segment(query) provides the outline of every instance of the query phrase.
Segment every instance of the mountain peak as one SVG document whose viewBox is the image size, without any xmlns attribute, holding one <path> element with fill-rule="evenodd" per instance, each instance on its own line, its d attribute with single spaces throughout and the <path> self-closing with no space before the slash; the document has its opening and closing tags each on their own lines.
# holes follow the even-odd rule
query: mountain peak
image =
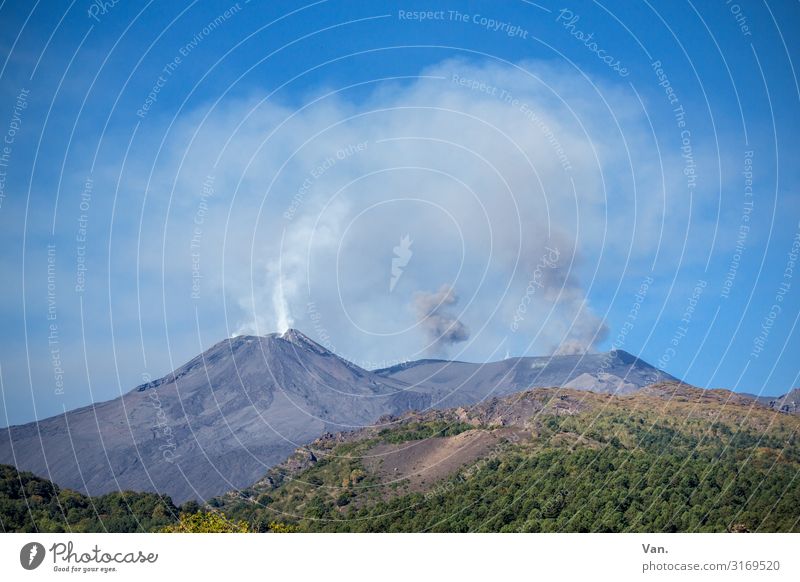
<svg viewBox="0 0 800 582">
<path fill-rule="evenodd" d="M 638 357 L 624 350 L 618 349 L 614 349 L 611 353 L 615 355 L 620 362 L 624 364 L 634 364 L 642 360 Z"/>
<path fill-rule="evenodd" d="M 295 328 L 288 328 L 280 337 L 285 340 L 290 341 L 313 341 L 304 334 L 299 330 Z"/>
<path fill-rule="evenodd" d="M 310 350 L 322 355 L 332 354 L 332 352 L 316 342 L 312 340 L 300 331 L 294 328 L 290 328 L 278 337 L 283 340 L 293 344 L 298 347 Z"/>
</svg>

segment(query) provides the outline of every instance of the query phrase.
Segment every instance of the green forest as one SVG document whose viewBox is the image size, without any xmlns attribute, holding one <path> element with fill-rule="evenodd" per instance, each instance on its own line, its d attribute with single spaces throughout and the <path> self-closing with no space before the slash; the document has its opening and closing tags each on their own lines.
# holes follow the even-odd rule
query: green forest
<svg viewBox="0 0 800 582">
<path fill-rule="evenodd" d="M 169 497 L 150 493 L 122 492 L 90 498 L 9 466 L 0 466 L 0 525 L 5 532 L 137 532 L 158 531 L 205 532 L 800 532 L 800 453 L 797 416 L 703 402 L 669 401 L 582 396 L 581 406 L 567 413 L 555 414 L 564 403 L 540 392 L 535 397 L 544 408 L 534 417 L 511 416 L 514 422 L 491 422 L 451 411 L 403 421 L 383 430 L 371 429 L 339 438 L 320 439 L 247 489 L 213 498 L 202 506 L 192 501 L 177 508 Z M 495 446 L 444 476 L 414 485 L 407 479 L 388 478 L 374 452 L 425 444 L 439 445 L 464 436 L 494 438 Z"/>
<path fill-rule="evenodd" d="M 0 526 L 4 532 L 143 532 L 156 531 L 176 521 L 180 512 L 169 497 L 152 493 L 118 492 L 96 497 L 89 497 L 68 489 L 62 489 L 50 482 L 27 472 L 19 472 L 13 467 L 0 464 Z M 184 509 L 191 511 L 199 504 L 195 503 Z"/>
<path fill-rule="evenodd" d="M 407 442 L 408 428 L 398 428 L 399 436 L 385 430 L 375 438 L 338 445 L 312 467 L 284 479 L 277 487 L 245 490 L 237 500 L 231 496 L 215 501 L 232 517 L 257 525 L 278 519 L 292 523 L 302 531 L 341 532 L 711 532 L 741 531 L 800 532 L 800 460 L 796 418 L 782 417 L 783 422 L 757 427 L 766 419 L 753 417 L 741 427 L 742 419 L 719 409 L 714 421 L 690 417 L 640 408 L 633 415 L 627 410 L 612 407 L 604 411 L 543 419 L 534 436 L 507 445 L 424 491 L 407 491 L 403 482 L 381 483 L 362 469 L 360 459 L 379 442 Z M 420 423 L 414 423 L 414 432 L 425 433 Z M 441 428 L 438 422 L 428 429 Z"/>
</svg>

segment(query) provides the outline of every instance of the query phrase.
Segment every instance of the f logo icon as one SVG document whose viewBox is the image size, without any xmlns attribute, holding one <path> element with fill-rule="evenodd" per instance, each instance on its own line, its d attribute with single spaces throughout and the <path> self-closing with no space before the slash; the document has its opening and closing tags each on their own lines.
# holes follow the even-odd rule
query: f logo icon
<svg viewBox="0 0 800 582">
<path fill-rule="evenodd" d="M 20 552 L 20 562 L 23 568 L 27 570 L 33 570 L 40 566 L 44 559 L 45 555 L 45 549 L 43 545 L 37 542 L 30 542 L 23 546 Z"/>
</svg>

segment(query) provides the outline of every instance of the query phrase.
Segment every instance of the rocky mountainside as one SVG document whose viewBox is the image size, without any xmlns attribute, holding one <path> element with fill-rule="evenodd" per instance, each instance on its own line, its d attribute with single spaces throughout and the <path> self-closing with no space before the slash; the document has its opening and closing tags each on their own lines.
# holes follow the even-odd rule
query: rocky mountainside
<svg viewBox="0 0 800 582">
<path fill-rule="evenodd" d="M 537 389 L 487 400 L 477 406 L 407 413 L 396 419 L 384 419 L 383 426 L 327 435 L 300 449 L 251 486 L 214 499 L 209 505 L 247 523 L 258 532 L 277 519 L 303 531 L 440 531 L 548 531 L 655 532 L 797 531 L 800 524 L 800 492 L 795 483 L 800 464 L 800 419 L 727 390 L 703 390 L 676 383 L 653 385 L 634 393 L 614 396 L 570 389 Z"/>
<path fill-rule="evenodd" d="M 63 486 L 93 495 L 122 490 L 153 491 L 170 495 L 175 502 L 206 498 L 253 482 L 270 467 L 284 459 L 292 450 L 328 431 L 348 430 L 371 424 L 382 415 L 427 407 L 429 396 L 409 390 L 402 383 L 373 374 L 342 359 L 293 329 L 286 333 L 262 337 L 240 336 L 217 344 L 167 376 L 138 387 L 117 399 L 88 406 L 37 422 L 0 430 L 0 462 L 37 474 Z"/>
<path fill-rule="evenodd" d="M 776 397 L 759 397 L 759 401 L 776 410 L 787 413 L 794 414 L 800 414 L 800 389 L 795 388 L 782 396 Z"/>
<path fill-rule="evenodd" d="M 117 399 L 81 408 L 44 420 L 0 430 L 0 461 L 91 496 L 125 490 L 166 493 L 178 504 L 189 499 L 203 500 L 253 483 L 295 450 L 325 433 L 342 433 L 373 425 L 380 417 L 411 412 L 470 406 L 535 387 L 557 386 L 570 389 L 620 395 L 631 394 L 649 385 L 675 379 L 626 352 L 542 358 L 513 358 L 486 364 L 424 360 L 375 371 L 367 371 L 339 357 L 294 329 L 262 337 L 242 336 L 224 340 L 166 376 L 137 387 Z M 767 405 L 788 412 L 797 411 L 796 392 Z"/>
<path fill-rule="evenodd" d="M 626 393 L 650 383 L 672 378 L 625 352 L 546 358 L 519 358 L 486 364 L 422 360 L 371 373 L 339 357 L 294 329 L 262 337 L 242 336 L 222 341 L 165 377 L 137 387 L 121 397 L 36 422 L 0 431 L 0 461 L 49 479 L 61 485 L 93 496 L 126 489 L 169 494 L 177 503 L 190 499 L 204 499 L 251 483 L 296 448 L 327 432 L 346 431 L 374 423 L 381 415 L 468 404 L 536 386 L 560 385 L 587 390 Z"/>
<path fill-rule="evenodd" d="M 379 376 L 403 381 L 416 390 L 431 394 L 433 405 L 439 408 L 474 404 L 487 398 L 506 395 L 531 388 L 556 386 L 612 394 L 628 394 L 654 383 L 678 380 L 621 349 L 605 353 L 540 357 L 520 357 L 484 364 L 437 360 L 419 360 L 375 371 Z"/>
</svg>

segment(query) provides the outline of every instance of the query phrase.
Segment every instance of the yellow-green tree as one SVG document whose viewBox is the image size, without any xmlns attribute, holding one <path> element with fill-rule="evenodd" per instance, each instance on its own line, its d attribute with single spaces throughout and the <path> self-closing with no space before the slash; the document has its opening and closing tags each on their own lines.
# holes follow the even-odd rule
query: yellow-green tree
<svg viewBox="0 0 800 582">
<path fill-rule="evenodd" d="M 274 533 L 294 533 L 298 532 L 298 527 L 294 525 L 281 522 L 274 521 L 269 523 L 268 531 Z"/>
<path fill-rule="evenodd" d="M 246 522 L 242 521 L 234 521 L 227 518 L 224 514 L 217 512 L 207 512 L 202 511 L 192 514 L 182 513 L 177 523 L 166 527 L 161 531 L 169 533 L 248 533 L 249 529 Z"/>
</svg>

